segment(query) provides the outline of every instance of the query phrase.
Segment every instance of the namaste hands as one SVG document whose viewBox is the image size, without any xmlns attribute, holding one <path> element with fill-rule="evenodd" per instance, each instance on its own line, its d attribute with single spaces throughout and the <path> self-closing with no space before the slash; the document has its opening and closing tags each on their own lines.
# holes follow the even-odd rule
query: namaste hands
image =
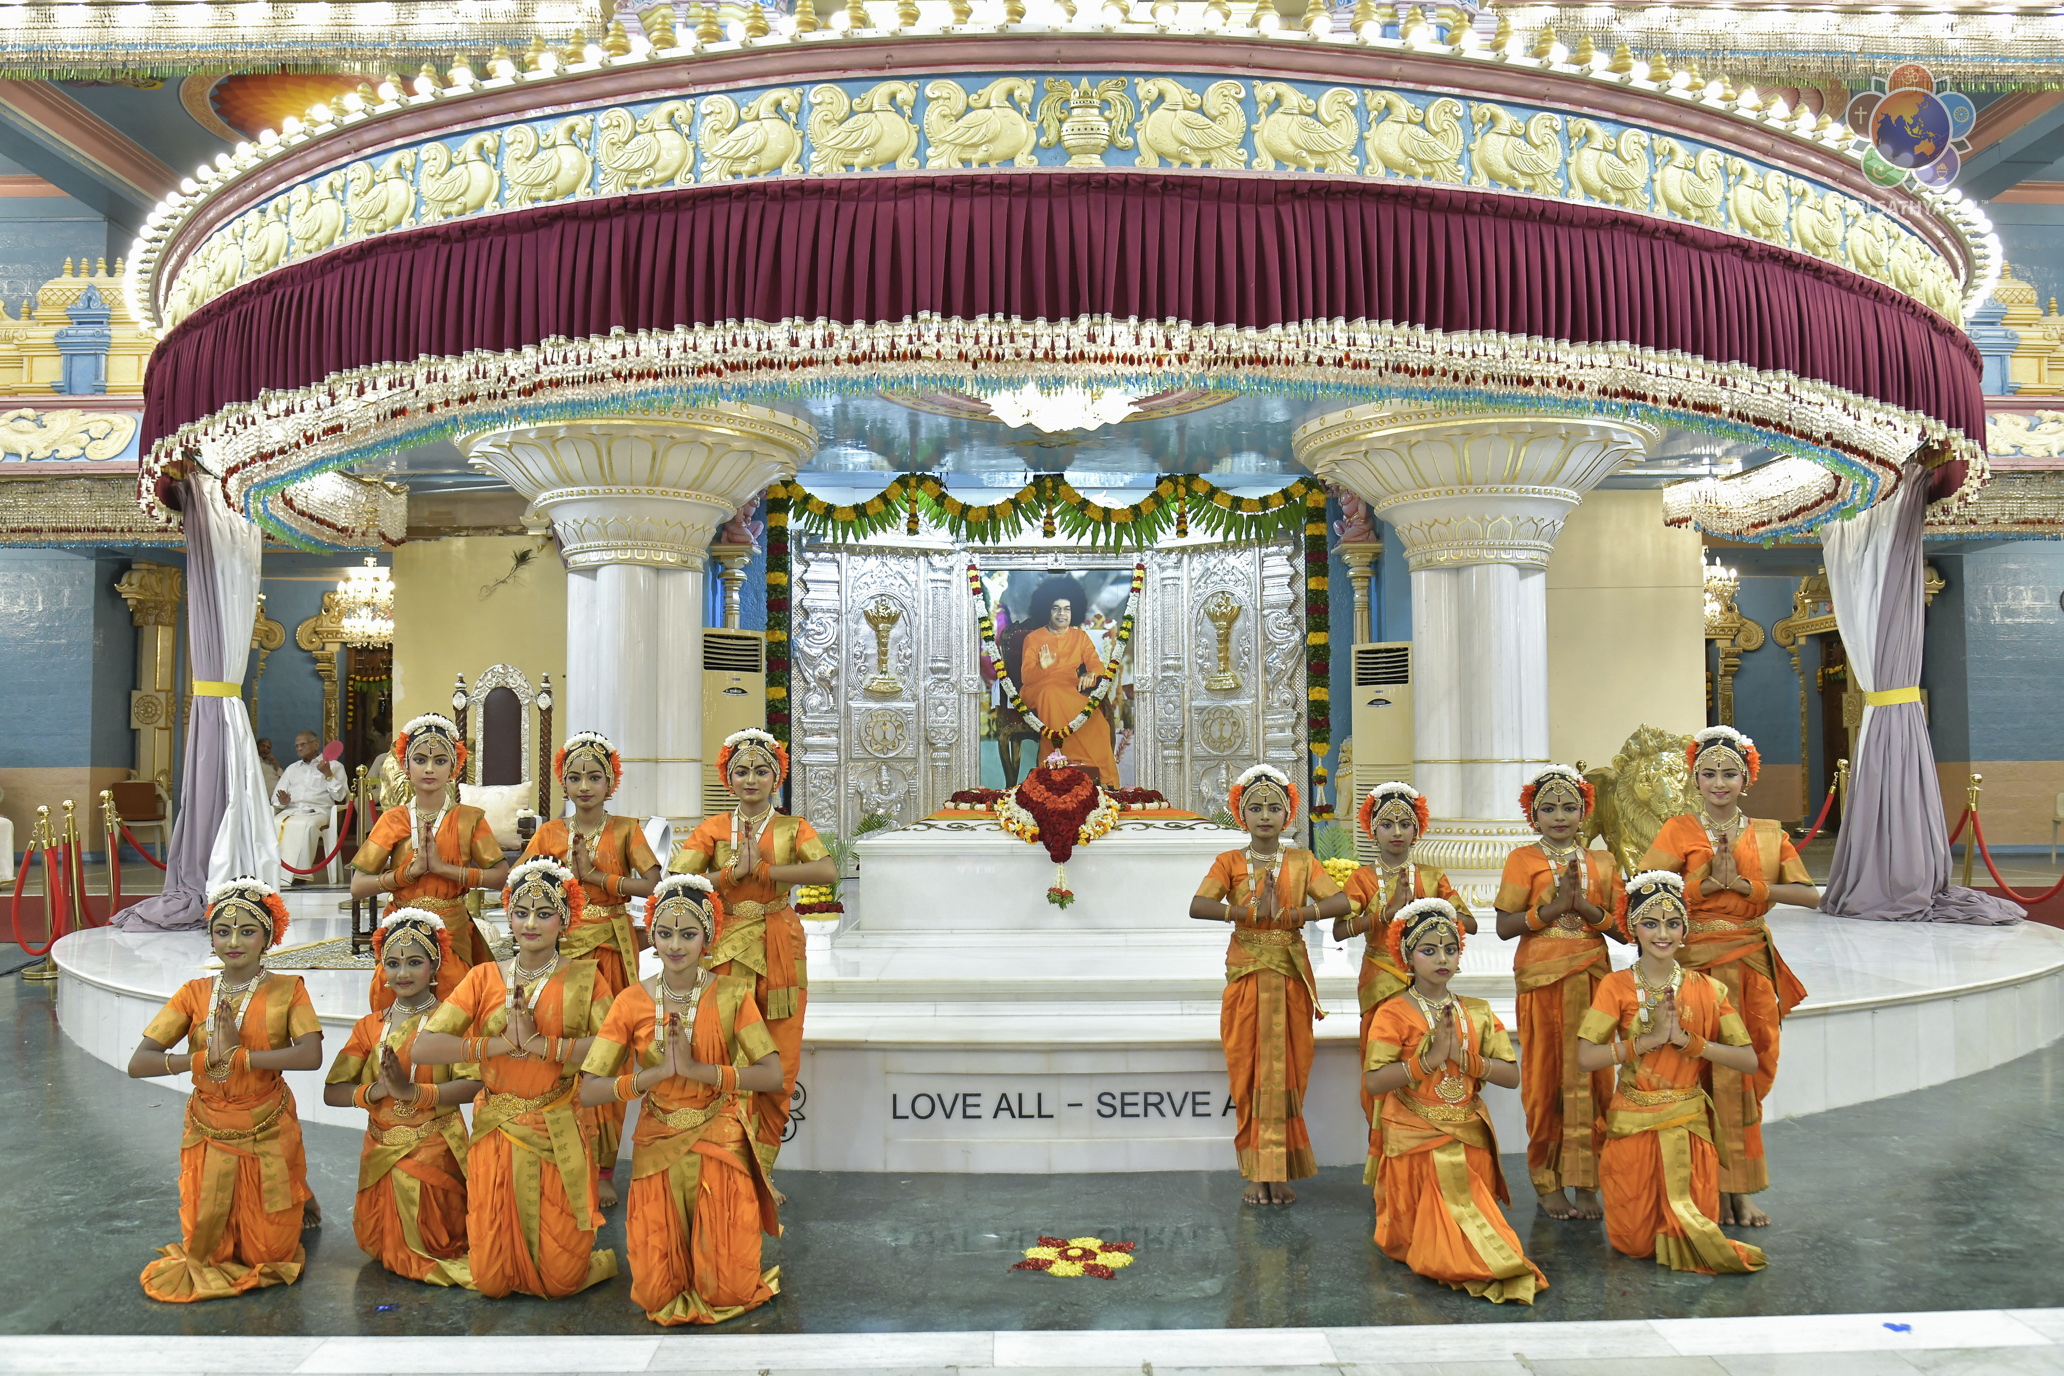
<svg viewBox="0 0 2064 1376">
<path fill-rule="evenodd" d="M 568 851 L 568 866 L 577 881 L 587 882 L 593 874 L 593 856 L 590 850 L 587 837 L 575 831 L 572 836 Z"/>
<path fill-rule="evenodd" d="M 240 1031 L 236 1014 L 230 1001 L 225 998 L 218 1001 L 211 1022 L 204 1059 L 206 1067 L 211 1070 L 219 1070 L 228 1065 L 240 1041 Z"/>
<path fill-rule="evenodd" d="M 1539 915 L 1545 924 L 1558 924 L 1569 929 L 1602 925 L 1604 921 L 1604 912 L 1588 898 L 1586 881 L 1581 866 L 1581 852 L 1571 856 L 1563 873 L 1558 875 L 1554 896 L 1539 908 Z"/>
<path fill-rule="evenodd" d="M 693 1047 L 693 1025 L 679 1013 L 671 1012 L 665 1015 L 665 1049 L 662 1067 L 667 1078 L 693 1079 L 689 1068 L 702 1064 L 695 1057 Z"/>
<path fill-rule="evenodd" d="M 1634 1049 L 1639 1054 L 1645 1054 L 1666 1044 L 1681 1048 L 1689 1044 L 1690 1036 L 1680 1024 L 1674 989 L 1665 993 L 1660 1011 L 1656 1015 L 1654 1027 L 1649 1034 L 1634 1040 Z"/>
<path fill-rule="evenodd" d="M 743 883 L 753 875 L 759 866 L 761 858 L 758 829 L 748 824 L 738 828 L 742 834 L 737 837 L 737 853 L 733 863 L 726 873 L 731 883 Z"/>
<path fill-rule="evenodd" d="M 418 1102 L 422 1092 L 412 1081 L 410 1074 L 402 1065 L 399 1057 L 391 1047 L 383 1046 L 380 1053 L 379 1083 L 389 1097 L 399 1108 L 412 1109 Z"/>
<path fill-rule="evenodd" d="M 1439 1065 L 1452 1061 L 1459 1064 L 1463 1059 L 1463 1050 L 1469 1043 L 1468 1033 L 1462 1022 L 1463 1015 L 1461 1001 L 1457 1000 L 1449 1006 L 1445 1016 L 1439 1017 L 1421 1047 L 1419 1059 L 1423 1065 Z"/>
<path fill-rule="evenodd" d="M 511 978 L 507 1004 L 508 1014 L 505 1036 L 513 1049 L 520 1053 L 526 1050 L 527 1044 L 537 1033 L 534 1014 L 526 1001 L 520 979 Z"/>
<path fill-rule="evenodd" d="M 1743 892 L 1737 885 L 1743 882 L 1730 840 L 1723 836 L 1722 843 L 1715 846 L 1708 877 L 1701 884 L 1701 894 L 1707 896 L 1726 891 Z"/>
</svg>

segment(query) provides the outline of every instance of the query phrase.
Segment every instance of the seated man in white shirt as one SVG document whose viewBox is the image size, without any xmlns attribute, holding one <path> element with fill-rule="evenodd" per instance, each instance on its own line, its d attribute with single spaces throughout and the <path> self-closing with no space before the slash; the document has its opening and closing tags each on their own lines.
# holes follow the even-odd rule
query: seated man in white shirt
<svg viewBox="0 0 2064 1376">
<path fill-rule="evenodd" d="M 285 863 L 300 869 L 311 869 L 319 857 L 331 806 L 344 801 L 348 790 L 347 774 L 337 762 L 321 759 L 321 741 L 312 731 L 299 732 L 295 745 L 298 758 L 281 772 L 275 797 L 281 858 Z M 309 884 L 310 876 L 294 875 L 294 884 Z"/>
</svg>

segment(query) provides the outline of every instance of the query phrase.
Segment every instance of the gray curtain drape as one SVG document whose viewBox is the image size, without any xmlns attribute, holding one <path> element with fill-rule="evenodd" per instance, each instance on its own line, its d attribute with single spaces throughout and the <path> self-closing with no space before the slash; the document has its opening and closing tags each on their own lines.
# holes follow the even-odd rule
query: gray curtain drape
<svg viewBox="0 0 2064 1376">
<path fill-rule="evenodd" d="M 200 928 L 203 922 L 211 855 L 227 806 L 228 784 L 226 737 L 222 712 L 198 710 L 200 704 L 190 700 L 179 805 L 174 818 L 163 891 L 113 915 L 112 926 L 126 930 L 184 930 Z M 186 583 L 186 629 L 193 680 L 222 680 L 229 677 L 223 665 L 218 573 L 208 522 L 197 518 L 202 501 L 221 499 L 205 493 L 197 476 L 183 482 L 187 552 Z"/>
<path fill-rule="evenodd" d="M 2023 910 L 2009 899 L 1950 884 L 1950 852 L 1935 761 L 1922 707 L 1918 701 L 1867 707 L 1821 911 L 1871 920 L 2009 924 L 2023 919 Z M 1882 509 L 1827 528 L 1822 537 L 1838 623 L 1861 689 L 1871 694 L 1920 684 L 1925 609 L 1922 539 L 1927 499 L 1927 471 L 1918 463 L 1909 465 L 1900 489 Z"/>
</svg>

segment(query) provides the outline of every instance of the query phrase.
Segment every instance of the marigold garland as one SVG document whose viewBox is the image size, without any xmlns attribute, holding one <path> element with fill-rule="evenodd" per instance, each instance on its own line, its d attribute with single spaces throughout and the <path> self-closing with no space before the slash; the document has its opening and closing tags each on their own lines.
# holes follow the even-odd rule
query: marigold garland
<svg viewBox="0 0 2064 1376">
<path fill-rule="evenodd" d="M 1111 1280 L 1117 1271 L 1133 1264 L 1136 1244 L 1129 1242 L 1106 1242 L 1099 1238 L 1089 1236 L 1066 1239 L 1041 1235 L 1037 1246 L 1024 1250 L 1024 1259 L 1012 1266 L 1011 1270 L 1040 1271 L 1053 1276 L 1071 1278 L 1085 1276 Z"/>
<path fill-rule="evenodd" d="M 1328 775 L 1324 760 L 1330 746 L 1330 613 L 1328 528 L 1326 518 L 1327 495 L 1323 487 L 1315 484 L 1304 495 L 1305 517 L 1304 530 L 1306 617 L 1307 732 L 1312 765 L 1309 778 L 1313 803 L 1310 820 L 1325 820 L 1333 815 L 1332 807 L 1320 805 Z"/>
</svg>

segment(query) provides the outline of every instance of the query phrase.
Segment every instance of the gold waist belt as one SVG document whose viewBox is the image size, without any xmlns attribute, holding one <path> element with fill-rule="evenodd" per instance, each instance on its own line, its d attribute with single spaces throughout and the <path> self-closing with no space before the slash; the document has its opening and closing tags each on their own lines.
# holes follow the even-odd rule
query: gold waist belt
<svg viewBox="0 0 2064 1376">
<path fill-rule="evenodd" d="M 274 1129 L 281 1100 L 275 1097 L 253 1111 L 256 1119 L 252 1127 L 244 1129 L 228 1129 L 218 1128 L 206 1123 L 190 1107 L 187 1117 L 188 1124 L 201 1136 L 210 1141 L 229 1144 L 253 1140 Z"/>
<path fill-rule="evenodd" d="M 1243 928 L 1237 928 L 1237 935 L 1242 941 L 1258 945 L 1287 947 L 1300 943 L 1302 939 L 1302 932 L 1271 929 Z"/>
<path fill-rule="evenodd" d="M 409 898 L 403 906 L 411 906 L 442 914 L 449 911 L 463 911 L 467 905 L 464 898 L 445 898 L 426 896 Z"/>
<path fill-rule="evenodd" d="M 583 910 L 584 915 L 601 914 L 611 914 L 628 911 L 628 903 L 623 901 L 606 903 L 590 899 L 585 902 Z"/>
<path fill-rule="evenodd" d="M 1429 1121 L 1440 1123 L 1457 1123 L 1475 1116 L 1480 1104 L 1479 1098 L 1474 1095 L 1461 1103 L 1451 1104 L 1444 1102 L 1429 1103 L 1411 1095 L 1407 1094 L 1399 1096 L 1407 1107 Z"/>
<path fill-rule="evenodd" d="M 487 1112 L 512 1117 L 546 1108 L 567 1093 L 574 1082 L 570 1079 L 562 1079 L 547 1093 L 531 1098 L 523 1098 L 509 1093 L 498 1093 L 490 1095 L 486 1107 Z"/>
<path fill-rule="evenodd" d="M 666 1112 L 653 1111 L 652 1116 L 669 1127 L 679 1130 L 688 1130 L 702 1126 L 720 1113 L 726 1100 L 722 1096 L 709 1104 L 698 1108 L 687 1108 Z"/>
<path fill-rule="evenodd" d="M 1631 1103 L 1643 1107 L 1657 1107 L 1693 1101 L 1701 1097 L 1704 1091 L 1698 1087 L 1672 1088 L 1657 1090 L 1645 1090 L 1622 1086 L 1618 1092 Z"/>
<path fill-rule="evenodd" d="M 1761 919 L 1752 919 L 1741 921 L 1719 918 L 1714 919 L 1692 920 L 1689 924 L 1689 931 L 1696 933 L 1737 931 L 1755 928 L 1762 926 Z"/>
<path fill-rule="evenodd" d="M 412 1148 L 431 1137 L 441 1135 L 438 1123 L 434 1121 L 420 1125 L 397 1125 L 386 1128 L 379 1135 L 379 1144 L 384 1147 L 403 1147 Z"/>
<path fill-rule="evenodd" d="M 787 910 L 787 903 L 764 904 L 746 900 L 724 902 L 724 915 L 727 927 L 732 920 L 758 921 Z"/>
<path fill-rule="evenodd" d="M 1585 939 L 1599 934 L 1579 927 L 1575 928 L 1562 925 L 1558 922 L 1547 927 L 1534 935 L 1560 939 Z"/>
</svg>

